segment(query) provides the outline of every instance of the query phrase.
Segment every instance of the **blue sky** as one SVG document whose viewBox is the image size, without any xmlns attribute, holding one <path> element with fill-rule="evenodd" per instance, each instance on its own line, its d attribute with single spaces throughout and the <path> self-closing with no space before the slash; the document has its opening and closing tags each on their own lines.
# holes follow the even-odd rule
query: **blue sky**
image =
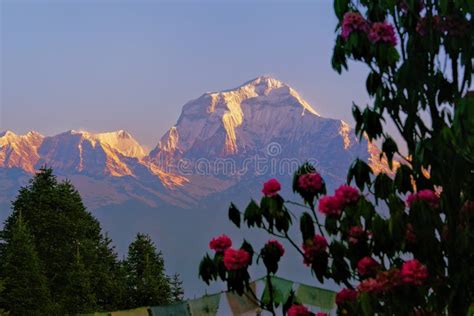
<svg viewBox="0 0 474 316">
<path fill-rule="evenodd" d="M 335 34 L 336 19 L 333 12 L 332 0 L 293 1 L 176 1 L 172 2 L 135 0 L 131 1 L 91 0 L 52 1 L 4 0 L 0 2 L 1 16 L 1 51 L 0 130 L 10 129 L 18 133 L 34 130 L 50 135 L 71 129 L 84 129 L 92 131 L 128 130 L 143 144 L 153 148 L 165 131 L 176 122 L 183 104 L 205 92 L 231 88 L 260 75 L 271 75 L 293 86 L 323 116 L 344 119 L 352 124 L 351 107 L 353 101 L 364 106 L 368 99 L 365 90 L 366 67 L 357 64 L 351 65 L 350 71 L 339 75 L 331 69 L 330 62 Z"/>
</svg>

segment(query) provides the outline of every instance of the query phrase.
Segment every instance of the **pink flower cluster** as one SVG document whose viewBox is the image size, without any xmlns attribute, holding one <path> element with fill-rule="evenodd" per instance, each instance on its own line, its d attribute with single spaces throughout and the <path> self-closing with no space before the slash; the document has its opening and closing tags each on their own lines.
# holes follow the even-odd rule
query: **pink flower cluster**
<svg viewBox="0 0 474 316">
<path fill-rule="evenodd" d="M 345 184 L 339 187 L 335 192 L 335 196 L 338 197 L 343 205 L 348 205 L 352 203 L 356 203 L 359 199 L 360 195 L 359 191 L 355 188 Z"/>
<path fill-rule="evenodd" d="M 222 235 L 214 238 L 210 241 L 209 245 L 210 249 L 214 250 L 217 252 L 224 252 L 224 251 L 232 246 L 232 242 L 230 238 L 224 234 Z"/>
<path fill-rule="evenodd" d="M 364 280 L 357 286 L 357 291 L 363 293 L 377 293 L 383 291 L 383 287 L 381 283 L 379 283 L 377 279 L 373 278 L 369 278 Z"/>
<path fill-rule="evenodd" d="M 264 183 L 263 187 L 262 192 L 265 196 L 270 197 L 276 196 L 281 189 L 281 184 L 275 179 L 273 178 Z"/>
<path fill-rule="evenodd" d="M 309 266 L 314 260 L 314 259 L 317 255 L 322 253 L 326 251 L 328 244 L 326 240 L 323 236 L 319 235 L 315 235 L 312 240 L 308 240 L 303 243 L 304 259 L 304 263 Z"/>
<path fill-rule="evenodd" d="M 276 240 L 269 240 L 265 246 L 266 247 L 272 247 L 278 250 L 279 254 L 280 257 L 284 255 L 285 251 L 283 245 L 282 247 L 281 243 Z"/>
<path fill-rule="evenodd" d="M 336 294 L 336 303 L 338 306 L 346 303 L 350 303 L 354 302 L 357 298 L 357 293 L 355 290 L 344 288 Z"/>
<path fill-rule="evenodd" d="M 387 22 L 375 22 L 377 23 L 373 23 L 369 32 L 369 40 L 374 43 L 386 43 L 391 45 L 392 46 L 396 46 L 397 44 L 397 38 L 396 38 L 394 29 L 393 25 L 392 25 Z"/>
<path fill-rule="evenodd" d="M 335 196 L 328 196 L 322 197 L 319 201 L 318 209 L 322 213 L 328 216 L 340 216 L 343 208 L 349 205 L 357 202 L 360 197 L 360 194 L 358 190 L 348 185 L 341 185 L 335 192 Z"/>
<path fill-rule="evenodd" d="M 414 202 L 417 201 L 423 201 L 427 203 L 431 208 L 436 209 L 439 207 L 439 198 L 433 190 L 427 189 L 423 189 L 425 190 L 420 190 L 419 192 L 410 194 L 406 199 L 406 203 L 408 207 L 411 207 Z"/>
<path fill-rule="evenodd" d="M 417 285 L 421 285 L 428 277 L 428 271 L 426 267 L 416 259 L 414 259 L 405 262 L 402 266 L 400 274 L 401 279 L 403 283 Z"/>
<path fill-rule="evenodd" d="M 310 311 L 303 305 L 295 304 L 289 308 L 287 312 L 287 316 L 311 316 L 311 315 Z"/>
<path fill-rule="evenodd" d="M 361 241 L 367 239 L 368 235 L 367 234 L 361 226 L 354 226 L 350 228 L 348 234 L 348 239 L 349 243 L 353 244 L 357 244 Z"/>
<path fill-rule="evenodd" d="M 328 216 L 333 216 L 337 217 L 341 215 L 342 211 L 342 204 L 340 200 L 340 199 L 335 196 L 323 196 L 319 201 L 319 203 L 318 208 L 320 212 Z"/>
<path fill-rule="evenodd" d="M 306 191 L 311 193 L 315 193 L 319 191 L 323 186 L 323 180 L 320 174 L 316 172 L 315 172 L 304 174 L 298 177 L 298 187 Z"/>
<path fill-rule="evenodd" d="M 228 248 L 224 253 L 224 265 L 226 269 L 230 271 L 239 270 L 246 268 L 250 262 L 250 254 L 246 251 L 242 249 L 234 250 L 236 249 Z"/>
<path fill-rule="evenodd" d="M 386 271 L 379 272 L 375 278 L 369 278 L 364 280 L 358 285 L 357 289 L 359 293 L 365 293 L 363 292 L 372 293 L 385 292 L 396 286 L 400 285 L 400 271 L 395 268 L 390 270 Z"/>
<path fill-rule="evenodd" d="M 355 31 L 360 31 L 366 33 L 369 31 L 370 27 L 368 21 L 363 18 L 360 13 L 356 12 L 348 12 L 344 15 L 342 23 L 342 31 L 341 35 L 344 40 L 347 40 L 351 33 Z"/>
<path fill-rule="evenodd" d="M 396 46 L 397 40 L 393 26 L 387 22 L 381 22 L 369 23 L 360 13 L 356 12 L 348 12 L 343 16 L 341 36 L 345 40 L 347 40 L 352 32 L 362 32 L 368 34 L 369 40 L 373 43 L 386 43 L 392 46 Z"/>
<path fill-rule="evenodd" d="M 374 275 L 379 267 L 380 267 L 380 264 L 371 257 L 367 256 L 358 261 L 357 268 L 358 273 L 362 276 Z"/>
</svg>

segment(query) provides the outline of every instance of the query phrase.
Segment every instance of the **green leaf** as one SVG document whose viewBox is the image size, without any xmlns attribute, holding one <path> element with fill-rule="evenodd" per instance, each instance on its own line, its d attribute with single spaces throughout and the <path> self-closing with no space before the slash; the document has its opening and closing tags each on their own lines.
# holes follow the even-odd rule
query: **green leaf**
<svg viewBox="0 0 474 316">
<path fill-rule="evenodd" d="M 403 164 L 397 169 L 395 177 L 394 182 L 394 184 L 397 190 L 402 193 L 404 194 L 408 192 L 413 190 L 411 179 L 412 170 L 407 166 Z"/>
<path fill-rule="evenodd" d="M 392 194 L 392 180 L 384 173 L 380 173 L 376 178 L 374 184 L 374 190 L 375 196 L 376 198 L 387 199 L 390 194 L 391 192 Z"/>
<path fill-rule="evenodd" d="M 348 11 L 348 8 L 349 0 L 335 0 L 334 3 L 334 11 L 338 19 L 341 20 L 346 12 Z"/>
<path fill-rule="evenodd" d="M 363 315 L 371 316 L 374 315 L 374 314 L 370 297 L 371 296 L 367 293 L 361 293 L 359 296 L 359 301 L 361 305 L 363 313 Z"/>
<path fill-rule="evenodd" d="M 382 150 L 385 154 L 387 158 L 390 169 L 394 168 L 393 167 L 393 158 L 394 154 L 398 151 L 398 148 L 396 142 L 390 137 L 386 137 L 386 138 L 382 145 Z"/>
<path fill-rule="evenodd" d="M 376 94 L 377 90 L 380 86 L 382 82 L 381 79 L 380 75 L 375 72 L 371 72 L 368 76 L 366 82 L 366 87 L 369 95 L 372 96 Z"/>
<path fill-rule="evenodd" d="M 252 259 L 254 254 L 254 251 L 252 245 L 245 240 L 244 240 L 240 248 L 241 249 L 246 251 L 251 255 L 251 259 L 249 265 L 253 264 L 252 263 Z"/>
<path fill-rule="evenodd" d="M 354 178 L 356 183 L 361 192 L 362 191 L 364 190 L 365 185 L 369 186 L 370 184 L 370 176 L 372 173 L 372 171 L 369 165 L 365 162 L 359 159 L 356 159 L 352 164 L 349 170 L 347 182 L 350 183 Z"/>
<path fill-rule="evenodd" d="M 262 216 L 261 211 L 259 207 L 256 202 L 252 199 L 250 203 L 248 205 L 244 213 L 244 221 L 247 222 L 248 227 L 252 227 L 255 225 L 260 228 L 262 221 Z"/>
<path fill-rule="evenodd" d="M 199 276 L 205 283 L 209 285 L 211 280 L 213 280 L 217 279 L 217 269 L 215 265 L 213 260 L 210 258 L 208 254 L 206 254 L 206 255 L 201 261 L 199 267 Z"/>
<path fill-rule="evenodd" d="M 241 219 L 240 216 L 240 212 L 237 208 L 233 203 L 230 204 L 228 215 L 229 219 L 238 227 L 240 228 L 240 223 Z"/>
<path fill-rule="evenodd" d="M 313 238 L 315 234 L 315 229 L 312 216 L 309 213 L 305 212 L 301 215 L 300 222 L 300 229 L 302 234 L 303 240 L 304 241 Z"/>
</svg>

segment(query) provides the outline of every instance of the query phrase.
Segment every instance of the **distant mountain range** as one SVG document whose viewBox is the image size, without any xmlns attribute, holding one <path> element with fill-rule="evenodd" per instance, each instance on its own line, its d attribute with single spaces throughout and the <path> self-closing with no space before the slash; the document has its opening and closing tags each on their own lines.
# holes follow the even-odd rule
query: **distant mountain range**
<svg viewBox="0 0 474 316">
<path fill-rule="evenodd" d="M 262 182 L 273 176 L 282 182 L 285 196 L 291 197 L 291 174 L 304 161 L 311 161 L 322 174 L 330 190 L 345 181 L 348 167 L 356 157 L 367 160 L 375 171 L 387 168 L 378 158 L 380 151 L 363 138 L 360 142 L 349 125 L 340 120 L 323 117 L 290 86 L 271 77 L 259 77 L 236 88 L 219 92 L 206 93 L 184 105 L 179 120 L 157 142 L 157 146 L 148 153 L 129 133 L 122 130 L 108 133 L 94 133 L 73 130 L 52 136 L 44 136 L 34 131 L 20 136 L 8 130 L 0 134 L 0 221 L 9 214 L 10 201 L 14 199 L 20 187 L 26 184 L 40 166 L 49 165 L 59 177 L 70 179 L 80 192 L 86 205 L 99 219 L 114 241 L 120 254 L 124 254 L 136 231 L 149 233 L 163 252 L 170 273 L 181 272 L 188 294 L 203 295 L 203 283 L 197 279 L 196 269 L 211 237 L 225 232 L 236 240 L 249 239 L 266 240 L 267 235 L 237 230 L 227 220 L 226 208 L 232 200 L 241 208 L 253 197 L 259 199 Z M 309 272 L 283 260 L 281 265 L 282 275 L 301 282 L 310 278 Z"/>
<path fill-rule="evenodd" d="M 374 167 L 378 167 L 376 161 L 377 149 L 365 141 L 359 142 L 350 126 L 341 120 L 324 118 L 290 86 L 274 78 L 261 76 L 234 89 L 217 92 L 206 93 L 184 105 L 178 120 L 159 141 L 156 147 L 149 153 L 126 131 L 99 133 L 72 130 L 53 136 L 45 136 L 33 131 L 21 136 L 9 131 L 0 133 L 0 186 L 6 193 L 0 199 L 10 200 L 20 185 L 24 185 L 27 178 L 43 165 L 52 167 L 58 175 L 71 179 L 85 198 L 86 205 L 95 208 L 136 200 L 151 206 L 158 206 L 164 203 L 186 208 L 211 199 L 214 195 L 224 191 L 235 192 L 240 189 L 253 193 L 265 177 L 288 178 L 297 165 L 309 160 L 316 164 L 329 184 L 344 181 L 349 164 L 357 157 L 372 161 Z M 261 179 L 255 186 L 249 186 L 253 179 Z"/>
</svg>

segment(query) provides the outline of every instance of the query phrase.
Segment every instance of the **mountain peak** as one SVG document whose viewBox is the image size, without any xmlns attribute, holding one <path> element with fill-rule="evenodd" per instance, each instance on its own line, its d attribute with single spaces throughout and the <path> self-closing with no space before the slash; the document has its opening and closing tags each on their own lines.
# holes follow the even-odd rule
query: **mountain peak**
<svg viewBox="0 0 474 316">
<path fill-rule="evenodd" d="M 17 135 L 13 132 L 9 130 L 7 130 L 3 132 L 0 132 L 0 137 L 16 137 Z"/>
<path fill-rule="evenodd" d="M 257 89 L 264 90 L 268 90 L 277 89 L 283 87 L 289 87 L 288 85 L 279 80 L 269 76 L 260 76 L 258 77 L 246 82 L 240 86 L 238 87 L 240 88 L 249 86 L 254 87 Z"/>
</svg>

